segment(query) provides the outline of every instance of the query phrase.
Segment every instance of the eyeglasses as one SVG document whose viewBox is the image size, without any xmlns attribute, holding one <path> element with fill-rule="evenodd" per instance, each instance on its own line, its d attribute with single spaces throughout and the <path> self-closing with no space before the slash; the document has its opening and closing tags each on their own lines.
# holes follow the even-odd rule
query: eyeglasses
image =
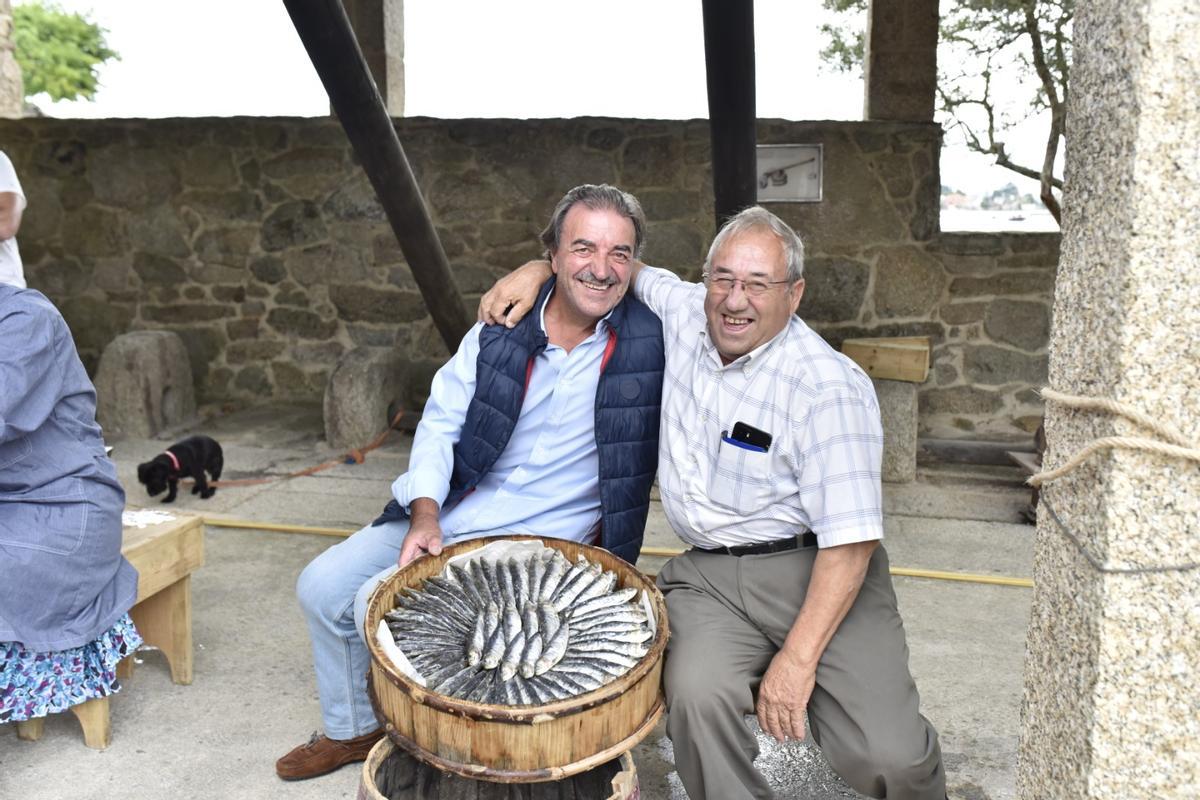
<svg viewBox="0 0 1200 800">
<path fill-rule="evenodd" d="M 775 286 L 783 284 L 790 284 L 794 282 L 786 279 L 779 281 L 745 280 L 724 276 L 713 277 L 704 272 L 703 277 L 714 292 L 724 295 L 730 293 L 737 283 L 741 283 L 744 291 L 748 296 L 757 297 L 764 295 Z"/>
</svg>

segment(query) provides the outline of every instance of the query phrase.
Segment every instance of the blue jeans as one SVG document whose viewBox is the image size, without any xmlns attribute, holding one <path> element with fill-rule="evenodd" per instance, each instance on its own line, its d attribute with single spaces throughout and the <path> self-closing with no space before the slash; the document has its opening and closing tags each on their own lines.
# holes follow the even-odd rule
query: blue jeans
<svg viewBox="0 0 1200 800">
<path fill-rule="evenodd" d="M 378 583 L 397 566 L 398 556 L 409 526 L 408 520 L 385 523 L 375 527 L 368 526 L 319 555 L 302 571 L 297 582 L 297 593 L 309 630 L 325 734 L 332 739 L 348 739 L 363 735 L 379 728 L 366 689 L 366 677 L 370 663 L 369 651 L 361 634 L 362 620 L 369 595 Z M 354 620 L 357 605 L 359 621 Z"/>
<path fill-rule="evenodd" d="M 371 668 L 371 656 L 364 637 L 375 633 L 363 631 L 368 601 L 374 588 L 396 571 L 401 548 L 408 533 L 408 519 L 374 526 L 370 525 L 314 558 L 296 580 L 296 593 L 308 624 L 308 638 L 312 638 L 312 661 L 317 673 L 317 691 L 320 697 L 320 713 L 325 723 L 325 735 L 332 739 L 352 739 L 379 729 L 367 692 L 367 670 Z M 500 536 L 513 533 L 502 528 L 443 537 L 442 547 L 484 536 Z M 594 541 L 593 530 L 581 535 L 563 537 L 574 541 Z"/>
<path fill-rule="evenodd" d="M 325 735 L 333 739 L 351 739 L 379 729 L 366 689 L 366 677 L 370 664 L 370 656 L 364 637 L 375 633 L 363 631 L 368 600 L 377 585 L 397 569 L 400 550 L 409 528 L 408 519 L 366 527 L 316 557 L 301 573 L 297 582 L 297 595 L 309 629 Z M 487 530 L 445 538 L 443 545 L 480 537 L 505 534 L 504 530 Z"/>
</svg>

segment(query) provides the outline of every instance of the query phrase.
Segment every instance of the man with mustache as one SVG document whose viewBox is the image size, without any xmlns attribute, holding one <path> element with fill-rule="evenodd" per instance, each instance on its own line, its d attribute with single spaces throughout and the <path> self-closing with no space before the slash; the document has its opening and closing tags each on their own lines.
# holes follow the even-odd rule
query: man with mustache
<svg viewBox="0 0 1200 800">
<path fill-rule="evenodd" d="M 325 732 L 278 759 L 277 774 L 285 780 L 308 779 L 365 758 L 381 734 L 365 689 L 370 654 L 360 635 L 368 595 L 390 572 L 425 554 L 439 554 L 445 544 L 491 535 L 530 534 L 597 544 L 633 563 L 639 555 L 655 471 L 664 357 L 661 322 L 639 301 L 627 294 L 630 272 L 643 244 L 645 218 L 637 198 L 608 185 L 581 185 L 561 198 L 541 238 L 553 273 L 540 281 L 533 313 L 512 327 L 476 324 L 464 338 L 455 356 L 437 373 L 412 446 L 408 471 L 393 483 L 393 498 L 379 519 L 310 562 L 298 580 L 297 593 L 309 627 Z"/>
<path fill-rule="evenodd" d="M 659 477 L 663 509 L 674 532 L 692 548 L 667 562 L 657 579 L 666 599 L 671 632 L 663 675 L 676 768 L 691 800 L 741 800 L 774 796 L 754 762 L 759 747 L 743 716 L 755 712 L 763 730 L 780 741 L 804 738 L 806 712 L 814 739 L 844 780 L 864 795 L 893 800 L 943 800 L 946 779 L 935 729 L 918 711 L 918 694 L 907 665 L 907 648 L 883 546 L 880 478 L 883 439 L 878 405 L 870 378 L 795 316 L 804 289 L 802 241 L 787 224 L 763 208 L 751 207 L 734 216 L 716 236 L 705 263 L 704 284 L 686 283 L 668 271 L 634 265 L 634 292 L 662 319 L 667 345 Z M 511 324 L 529 307 L 529 282 L 543 279 L 545 264 L 536 261 L 504 279 L 481 301 L 481 317 Z"/>
</svg>

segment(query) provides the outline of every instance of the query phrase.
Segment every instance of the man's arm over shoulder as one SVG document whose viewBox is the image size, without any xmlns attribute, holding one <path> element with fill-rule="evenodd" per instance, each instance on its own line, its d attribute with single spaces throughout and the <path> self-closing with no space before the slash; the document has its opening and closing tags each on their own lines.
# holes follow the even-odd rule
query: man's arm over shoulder
<svg viewBox="0 0 1200 800">
<path fill-rule="evenodd" d="M 428 400 L 414 438 L 407 471 L 393 483 L 392 494 L 402 507 L 411 510 L 412 502 L 419 498 L 430 498 L 440 506 L 447 496 L 453 465 L 453 447 L 459 438 L 469 404 L 474 394 L 476 381 L 476 364 L 479 351 L 479 336 L 483 326 L 478 323 L 467 332 L 455 354 L 435 375 Z"/>
<path fill-rule="evenodd" d="M 685 307 L 688 303 L 702 302 L 704 290 L 702 285 L 684 281 L 672 271 L 639 263 L 636 283 L 631 283 L 634 294 L 661 319 L 666 320 L 670 313 Z"/>
</svg>

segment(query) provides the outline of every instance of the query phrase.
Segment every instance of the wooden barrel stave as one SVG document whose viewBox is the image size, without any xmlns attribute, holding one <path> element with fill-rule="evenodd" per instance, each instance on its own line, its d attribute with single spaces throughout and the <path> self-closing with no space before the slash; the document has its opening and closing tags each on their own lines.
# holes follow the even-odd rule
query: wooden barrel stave
<svg viewBox="0 0 1200 800">
<path fill-rule="evenodd" d="M 362 769 L 358 800 L 512 800 L 517 797 L 523 800 L 631 800 L 639 795 L 636 769 L 631 754 L 627 752 L 579 774 L 556 781 L 525 784 L 508 784 L 474 780 L 442 772 L 412 757 L 385 738 L 374 747 Z"/>
</svg>

